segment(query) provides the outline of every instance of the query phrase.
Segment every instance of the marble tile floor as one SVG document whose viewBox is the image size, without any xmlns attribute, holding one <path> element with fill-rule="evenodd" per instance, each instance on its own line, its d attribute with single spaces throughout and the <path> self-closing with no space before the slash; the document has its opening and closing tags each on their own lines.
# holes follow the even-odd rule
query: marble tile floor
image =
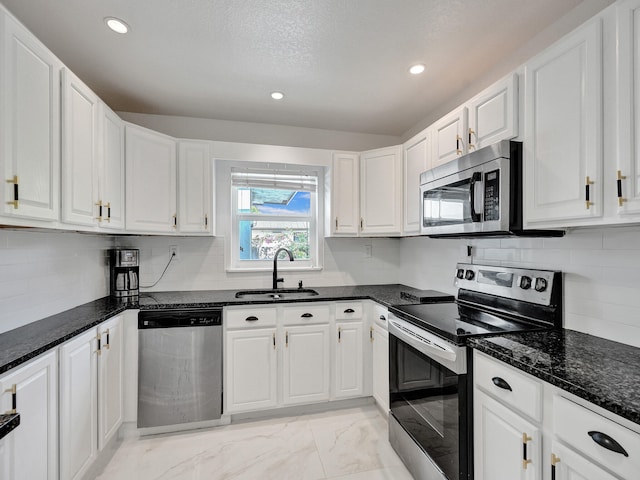
<svg viewBox="0 0 640 480">
<path fill-rule="evenodd" d="M 155 436 L 124 440 L 97 480 L 135 479 L 140 480 L 311 480 L 330 479 L 343 480 L 413 480 L 411 476 L 389 444 L 386 420 L 374 405 L 300 416 L 259 420 L 185 433 Z"/>
</svg>

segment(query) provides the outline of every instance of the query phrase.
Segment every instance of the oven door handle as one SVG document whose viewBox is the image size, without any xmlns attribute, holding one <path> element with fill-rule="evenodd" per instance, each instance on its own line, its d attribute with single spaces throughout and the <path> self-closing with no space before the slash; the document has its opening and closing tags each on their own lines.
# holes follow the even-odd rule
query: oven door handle
<svg viewBox="0 0 640 480">
<path fill-rule="evenodd" d="M 474 172 L 471 177 L 470 186 L 470 198 L 471 216 L 472 222 L 476 223 L 481 221 L 481 214 L 475 211 L 475 187 L 476 183 L 481 182 L 482 178 L 482 174 L 479 172 Z"/>
<path fill-rule="evenodd" d="M 418 350 L 422 353 L 432 358 L 441 358 L 453 362 L 457 359 L 457 354 L 455 350 L 448 346 L 444 340 L 440 341 L 435 341 L 435 336 L 409 323 L 397 318 L 388 318 L 388 325 L 389 333 Z"/>
</svg>

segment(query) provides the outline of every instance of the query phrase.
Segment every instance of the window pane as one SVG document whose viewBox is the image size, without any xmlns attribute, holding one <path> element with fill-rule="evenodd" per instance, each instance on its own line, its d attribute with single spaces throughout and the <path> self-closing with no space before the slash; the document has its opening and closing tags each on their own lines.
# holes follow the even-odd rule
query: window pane
<svg viewBox="0 0 640 480">
<path fill-rule="evenodd" d="M 289 249 L 293 254 L 295 259 L 308 260 L 310 251 L 309 240 L 310 226 L 309 222 L 267 221 L 254 221 L 244 220 L 239 222 L 239 243 L 240 247 L 239 260 L 272 260 L 276 250 L 282 247 Z"/>
<path fill-rule="evenodd" d="M 272 215 L 282 215 L 309 216 L 311 209 L 311 192 L 305 191 L 296 191 L 281 189 L 275 189 L 248 187 L 240 187 L 237 189 L 238 201 L 238 213 L 244 213 Z"/>
</svg>

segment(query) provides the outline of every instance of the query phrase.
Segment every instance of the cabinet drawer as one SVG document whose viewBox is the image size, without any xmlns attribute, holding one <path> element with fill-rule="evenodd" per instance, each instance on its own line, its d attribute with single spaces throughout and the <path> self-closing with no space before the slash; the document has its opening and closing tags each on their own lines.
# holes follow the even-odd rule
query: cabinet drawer
<svg viewBox="0 0 640 480">
<path fill-rule="evenodd" d="M 329 323 L 330 310 L 328 305 L 322 305 L 304 304 L 299 306 L 285 306 L 283 314 L 283 325 L 297 325 L 318 324 Z"/>
<path fill-rule="evenodd" d="M 541 421 L 542 413 L 542 382 L 499 361 L 490 358 L 476 351 L 474 358 L 474 381 L 476 386 L 520 412 L 537 421 Z"/>
<path fill-rule="evenodd" d="M 336 303 L 336 319 L 339 320 L 349 319 L 362 318 L 363 314 L 363 307 L 362 302 L 343 302 L 341 303 Z"/>
<path fill-rule="evenodd" d="M 275 307 L 267 307 L 263 306 L 258 308 L 225 309 L 225 322 L 227 329 L 250 328 L 275 326 L 277 316 Z"/>
<path fill-rule="evenodd" d="M 387 330 L 388 311 L 387 307 L 378 304 L 374 304 L 372 309 L 373 313 L 373 321 L 372 323 L 376 325 L 385 330 Z"/>
<path fill-rule="evenodd" d="M 626 479 L 637 478 L 640 471 L 640 435 L 597 413 L 560 396 L 554 396 L 554 420 L 553 427 L 555 435 L 576 450 L 592 461 L 597 463 Z M 608 443 L 610 448 L 614 448 L 612 440 L 618 444 L 624 451 L 620 453 L 611 450 L 600 445 Z"/>
</svg>

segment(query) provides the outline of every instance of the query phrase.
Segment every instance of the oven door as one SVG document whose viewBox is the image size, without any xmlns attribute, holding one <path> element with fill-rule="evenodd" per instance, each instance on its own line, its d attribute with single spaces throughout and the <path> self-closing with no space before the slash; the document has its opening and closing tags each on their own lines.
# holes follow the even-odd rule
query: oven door
<svg viewBox="0 0 640 480">
<path fill-rule="evenodd" d="M 466 366 L 466 349 L 451 344 L 452 349 L 456 351 L 456 357 L 461 356 L 465 358 L 446 359 L 438 355 L 430 355 L 430 350 L 440 350 L 439 344 L 433 345 L 430 337 L 436 338 L 438 343 L 447 342 L 423 331 L 418 334 L 418 338 L 404 330 L 407 326 L 411 330 L 418 328 L 401 320 L 389 318 L 390 396 L 390 408 L 392 416 L 412 439 L 430 458 L 440 471 L 442 480 L 468 479 L 470 441 L 468 433 L 468 407 L 467 394 L 468 390 L 466 368 L 459 368 L 460 363 Z M 443 363 L 447 364 L 456 371 L 446 367 Z"/>
</svg>

